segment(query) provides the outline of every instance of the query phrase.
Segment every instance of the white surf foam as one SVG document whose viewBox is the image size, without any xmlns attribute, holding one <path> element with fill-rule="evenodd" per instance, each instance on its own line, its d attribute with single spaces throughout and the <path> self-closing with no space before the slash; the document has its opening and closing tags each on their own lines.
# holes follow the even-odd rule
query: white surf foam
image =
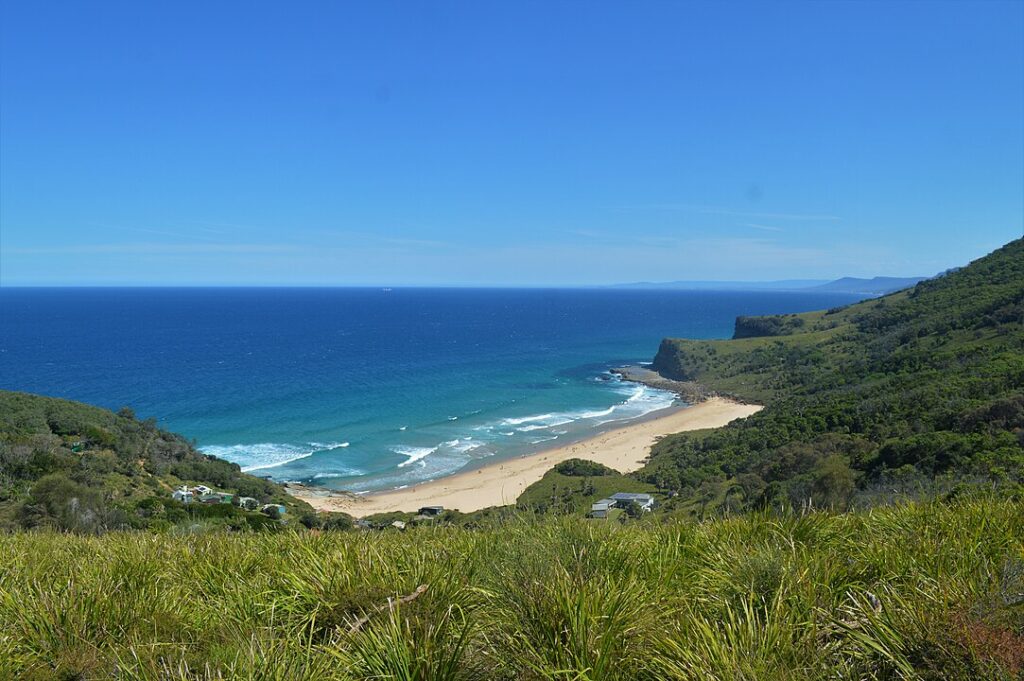
<svg viewBox="0 0 1024 681">
<path fill-rule="evenodd" d="M 542 421 L 556 416 L 550 412 L 545 414 L 514 418 L 506 418 L 501 421 L 502 425 L 510 426 L 519 425 L 536 421 Z"/>
<path fill-rule="evenodd" d="M 315 447 L 317 451 L 327 451 L 339 448 L 346 448 L 350 446 L 350 442 L 346 442 L 330 443 L 324 443 L 312 442 L 308 443 L 311 447 Z"/>
<path fill-rule="evenodd" d="M 457 439 L 445 442 L 441 446 L 445 447 L 461 454 L 472 450 L 482 446 L 482 443 L 474 441 L 473 438 L 467 438 Z"/>
<path fill-rule="evenodd" d="M 614 405 L 606 409 L 597 411 L 586 411 L 577 413 L 579 419 L 597 418 L 609 415 L 613 413 L 615 409 Z"/>
<path fill-rule="evenodd" d="M 239 464 L 243 473 L 261 469 L 278 467 L 310 456 L 323 448 L 275 443 L 258 443 L 254 444 L 222 445 L 208 445 L 199 449 L 204 453 Z"/>
<path fill-rule="evenodd" d="M 400 446 L 396 446 L 391 449 L 396 453 L 403 455 L 407 457 L 406 461 L 399 463 L 397 467 L 404 468 L 414 463 L 421 462 L 425 458 L 436 451 L 438 447 L 422 447 Z M 426 464 L 420 463 L 421 466 Z"/>
<path fill-rule="evenodd" d="M 316 473 L 313 477 L 313 479 L 328 479 L 346 477 L 361 475 L 363 471 L 353 470 L 343 472 Z"/>
<path fill-rule="evenodd" d="M 328 443 L 310 442 L 303 445 L 276 443 L 265 443 L 226 445 L 210 445 L 199 448 L 204 453 L 239 464 L 243 472 L 249 472 L 271 468 L 276 468 L 311 456 L 316 453 L 349 447 L 350 442 L 332 442 Z M 345 474 L 361 474 L 357 471 L 351 470 Z"/>
</svg>

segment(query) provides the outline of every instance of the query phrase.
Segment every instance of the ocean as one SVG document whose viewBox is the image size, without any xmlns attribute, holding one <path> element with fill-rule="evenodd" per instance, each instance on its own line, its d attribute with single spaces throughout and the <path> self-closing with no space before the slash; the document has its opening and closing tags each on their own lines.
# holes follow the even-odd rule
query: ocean
<svg viewBox="0 0 1024 681">
<path fill-rule="evenodd" d="M 203 451 L 238 463 L 253 474 L 360 492 L 401 487 L 446 475 L 468 466 L 551 447 L 627 423 L 673 405 L 673 394 L 618 380 L 608 370 L 618 365 L 650 362 L 663 337 L 728 338 L 736 315 L 798 312 L 849 304 L 857 298 L 846 294 L 640 290 L 245 288 L 30 289 L 0 288 L 0 388 L 73 399 L 113 409 L 130 405 L 140 418 L 155 417 L 161 426 L 194 440 Z"/>
</svg>

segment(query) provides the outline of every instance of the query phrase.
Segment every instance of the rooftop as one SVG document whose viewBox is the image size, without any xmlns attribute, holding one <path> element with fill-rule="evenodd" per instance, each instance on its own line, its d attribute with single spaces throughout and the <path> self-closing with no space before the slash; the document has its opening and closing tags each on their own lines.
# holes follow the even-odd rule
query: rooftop
<svg viewBox="0 0 1024 681">
<path fill-rule="evenodd" d="M 650 494 L 642 493 L 636 493 L 620 492 L 612 495 L 611 499 L 618 501 L 648 501 L 654 498 Z"/>
</svg>

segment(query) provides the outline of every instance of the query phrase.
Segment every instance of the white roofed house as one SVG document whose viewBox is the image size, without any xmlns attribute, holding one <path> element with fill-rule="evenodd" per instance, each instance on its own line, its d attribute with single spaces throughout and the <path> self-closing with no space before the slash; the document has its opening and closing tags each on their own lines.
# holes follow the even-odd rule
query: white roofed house
<svg viewBox="0 0 1024 681">
<path fill-rule="evenodd" d="M 239 507 L 245 510 L 256 510 L 258 506 L 258 502 L 255 498 L 249 497 L 238 497 L 237 502 Z"/>
<path fill-rule="evenodd" d="M 638 504 L 643 511 L 649 511 L 653 509 L 655 501 L 652 495 L 644 493 L 634 493 L 620 492 L 612 495 L 611 499 L 621 506 L 632 502 Z"/>
<path fill-rule="evenodd" d="M 205 485 L 196 485 L 191 490 L 194 494 L 199 495 L 205 495 L 210 494 L 215 490 Z"/>
<path fill-rule="evenodd" d="M 594 503 L 593 502 L 590 513 L 591 518 L 606 519 L 610 510 L 616 506 L 616 501 L 613 499 L 606 498 Z"/>
<path fill-rule="evenodd" d="M 185 504 L 191 503 L 193 500 L 193 493 L 183 486 L 182 488 L 175 490 L 172 494 L 172 498 L 176 501 Z"/>
<path fill-rule="evenodd" d="M 281 504 L 269 503 L 263 505 L 260 510 L 263 513 L 275 519 L 280 519 L 285 515 L 287 510 L 285 506 Z"/>
</svg>

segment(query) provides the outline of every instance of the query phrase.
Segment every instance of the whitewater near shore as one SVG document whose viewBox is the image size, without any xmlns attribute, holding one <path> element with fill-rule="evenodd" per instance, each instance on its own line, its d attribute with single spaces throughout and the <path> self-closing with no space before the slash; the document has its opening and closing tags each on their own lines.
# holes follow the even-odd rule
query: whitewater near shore
<svg viewBox="0 0 1024 681">
<path fill-rule="evenodd" d="M 466 512 L 470 512 L 493 506 L 513 504 L 526 488 L 541 479 L 545 473 L 559 463 L 571 458 L 581 458 L 601 463 L 623 473 L 639 470 L 649 455 L 651 446 L 661 437 L 683 431 L 720 427 L 736 419 L 746 417 L 760 410 L 761 406 L 742 403 L 715 397 L 691 406 L 666 410 L 661 415 L 606 432 L 585 440 L 514 459 L 500 461 L 481 467 L 403 489 L 358 495 L 299 486 L 290 488 L 291 493 L 319 510 L 344 512 L 356 517 L 395 511 L 413 512 L 424 506 L 437 505 Z"/>
</svg>

